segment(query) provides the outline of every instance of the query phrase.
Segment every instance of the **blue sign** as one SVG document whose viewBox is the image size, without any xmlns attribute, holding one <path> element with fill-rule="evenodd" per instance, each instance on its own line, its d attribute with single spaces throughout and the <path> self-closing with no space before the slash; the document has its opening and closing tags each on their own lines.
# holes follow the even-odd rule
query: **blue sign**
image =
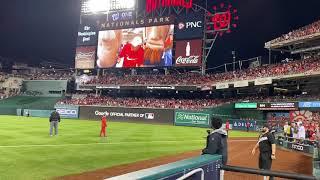
<svg viewBox="0 0 320 180">
<path fill-rule="evenodd" d="M 320 101 L 311 101 L 309 102 L 299 102 L 299 108 L 320 108 Z"/>
<path fill-rule="evenodd" d="M 232 129 L 237 130 L 247 130 L 247 120 L 231 120 L 233 121 L 232 124 Z M 249 123 L 249 130 L 254 131 L 255 129 L 255 121 L 249 121 L 250 125 Z M 231 125 L 231 122 L 230 123 Z"/>
<path fill-rule="evenodd" d="M 78 109 L 72 108 L 57 108 L 56 110 L 60 115 L 62 118 L 78 118 Z"/>
</svg>

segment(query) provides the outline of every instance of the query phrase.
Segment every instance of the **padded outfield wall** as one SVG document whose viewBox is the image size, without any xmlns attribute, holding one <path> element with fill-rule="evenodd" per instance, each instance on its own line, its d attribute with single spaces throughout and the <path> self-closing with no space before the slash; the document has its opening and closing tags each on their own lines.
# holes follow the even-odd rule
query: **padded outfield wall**
<svg viewBox="0 0 320 180">
<path fill-rule="evenodd" d="M 160 123 L 173 124 L 174 114 L 174 109 L 165 109 L 143 108 L 136 108 L 114 107 L 92 106 L 80 106 L 79 109 L 79 115 L 80 119 L 99 120 L 100 120 L 103 115 L 106 115 L 107 119 L 115 121 L 137 122 L 154 123 Z"/>
</svg>

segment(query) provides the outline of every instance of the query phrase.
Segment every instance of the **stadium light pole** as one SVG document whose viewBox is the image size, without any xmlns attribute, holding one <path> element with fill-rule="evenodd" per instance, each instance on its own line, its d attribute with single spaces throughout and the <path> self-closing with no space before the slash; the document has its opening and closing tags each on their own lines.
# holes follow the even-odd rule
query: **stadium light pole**
<svg viewBox="0 0 320 180">
<path fill-rule="evenodd" d="M 236 52 L 234 51 L 232 51 L 233 59 L 233 71 L 235 71 L 235 65 L 236 55 L 235 57 Z"/>
<path fill-rule="evenodd" d="M 271 58 L 272 54 L 270 53 L 272 53 L 270 47 L 269 49 L 269 66 L 271 63 Z"/>
</svg>

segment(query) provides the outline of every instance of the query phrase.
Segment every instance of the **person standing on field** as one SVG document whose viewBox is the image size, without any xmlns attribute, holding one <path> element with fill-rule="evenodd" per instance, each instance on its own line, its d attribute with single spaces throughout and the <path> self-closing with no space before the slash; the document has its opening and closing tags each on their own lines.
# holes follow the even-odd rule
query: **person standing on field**
<svg viewBox="0 0 320 180">
<path fill-rule="evenodd" d="M 257 148 L 259 148 L 260 153 L 259 158 L 259 169 L 266 170 L 271 170 L 272 160 L 275 160 L 276 158 L 275 154 L 276 152 L 276 148 L 275 139 L 272 133 L 269 132 L 269 128 L 267 124 L 266 124 L 263 126 L 262 133 L 259 137 L 259 139 L 252 151 L 252 155 L 254 155 Z M 269 180 L 269 177 L 265 177 L 265 179 Z"/>
<path fill-rule="evenodd" d="M 100 137 L 102 137 L 102 134 L 105 138 L 106 136 L 106 132 L 107 122 L 105 114 L 103 117 L 102 115 L 101 122 L 101 126 Z"/>
<path fill-rule="evenodd" d="M 58 135 L 58 125 L 61 119 L 60 120 L 60 116 L 58 112 L 57 111 L 53 111 L 50 116 L 49 120 L 50 124 L 50 136 L 54 135 L 53 134 L 53 127 L 55 130 L 55 135 Z"/>
</svg>

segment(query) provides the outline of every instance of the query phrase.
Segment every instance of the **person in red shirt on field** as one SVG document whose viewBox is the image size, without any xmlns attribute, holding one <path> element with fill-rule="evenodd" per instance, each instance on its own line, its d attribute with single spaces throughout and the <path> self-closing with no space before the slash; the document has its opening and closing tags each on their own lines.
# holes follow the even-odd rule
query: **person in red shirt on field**
<svg viewBox="0 0 320 180">
<path fill-rule="evenodd" d="M 102 134 L 105 138 L 106 137 L 106 133 L 107 121 L 106 116 L 102 116 L 101 121 L 101 126 L 100 137 L 102 137 Z"/>
<path fill-rule="evenodd" d="M 227 136 L 228 136 L 228 132 L 230 128 L 230 124 L 228 120 L 226 122 L 226 128 L 225 128 L 227 132 Z"/>
<path fill-rule="evenodd" d="M 250 119 L 248 119 L 246 123 L 247 132 L 249 132 L 250 124 Z"/>
</svg>

